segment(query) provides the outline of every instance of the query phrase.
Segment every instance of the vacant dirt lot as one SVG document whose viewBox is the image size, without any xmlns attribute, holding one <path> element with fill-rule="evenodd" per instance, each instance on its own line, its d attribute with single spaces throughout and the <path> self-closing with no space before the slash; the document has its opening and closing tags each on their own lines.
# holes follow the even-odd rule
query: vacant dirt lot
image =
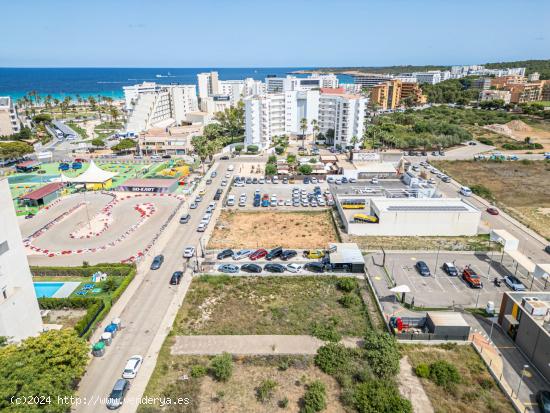
<svg viewBox="0 0 550 413">
<path fill-rule="evenodd" d="M 272 248 L 281 245 L 285 248 L 327 248 L 327 243 L 337 241 L 336 232 L 329 211 L 297 212 L 241 212 L 223 211 L 218 221 L 207 248 L 213 249 L 236 248 Z"/>
<path fill-rule="evenodd" d="M 441 161 L 433 163 L 439 168 L 445 171 L 462 184 L 470 186 L 475 185 L 482 185 L 490 190 L 496 204 L 543 236 L 550 239 L 550 216 L 547 212 L 550 207 L 550 163 L 546 161 L 493 162 L 485 161 Z"/>
<path fill-rule="evenodd" d="M 193 280 L 184 302 L 175 321 L 173 330 L 176 335 L 215 335 L 312 334 L 316 326 L 334 325 L 335 330 L 345 336 L 363 336 L 368 326 L 368 317 L 356 292 L 348 293 L 357 296 L 355 301 L 348 309 L 337 301 L 345 294 L 336 287 L 337 277 L 245 277 L 203 276 Z"/>
<path fill-rule="evenodd" d="M 410 363 L 414 369 L 420 363 L 430 364 L 438 360 L 444 360 L 453 364 L 459 371 L 462 381 L 448 389 L 437 385 L 429 379 L 420 379 L 436 413 L 489 413 L 493 412 L 506 413 L 515 412 L 506 397 L 500 390 L 477 353 L 470 346 L 462 345 L 433 346 L 403 345 L 402 349 L 404 354 L 408 355 Z"/>
<path fill-rule="evenodd" d="M 348 241 L 357 243 L 362 250 L 379 250 L 383 248 L 386 250 L 437 250 L 439 249 L 449 251 L 486 251 L 499 249 L 499 246 L 489 242 L 489 238 L 486 234 L 476 236 L 436 237 L 402 237 L 380 236 L 369 236 L 365 237 L 359 236 L 347 236 Z"/>
</svg>

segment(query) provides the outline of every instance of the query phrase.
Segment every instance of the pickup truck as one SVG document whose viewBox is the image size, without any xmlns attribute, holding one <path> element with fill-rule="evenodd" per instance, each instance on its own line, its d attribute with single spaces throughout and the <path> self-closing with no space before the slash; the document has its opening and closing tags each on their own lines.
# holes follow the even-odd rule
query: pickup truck
<svg viewBox="0 0 550 413">
<path fill-rule="evenodd" d="M 463 280 L 472 288 L 477 288 L 475 289 L 481 288 L 484 286 L 483 285 L 480 278 L 477 274 L 471 267 L 467 266 L 466 266 L 463 271 L 462 276 Z"/>
</svg>

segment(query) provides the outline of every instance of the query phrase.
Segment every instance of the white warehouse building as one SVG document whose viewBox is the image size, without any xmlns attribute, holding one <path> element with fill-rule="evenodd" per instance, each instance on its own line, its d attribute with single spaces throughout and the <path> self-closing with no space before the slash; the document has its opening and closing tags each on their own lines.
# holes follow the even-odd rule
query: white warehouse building
<svg viewBox="0 0 550 413">
<path fill-rule="evenodd" d="M 11 341 L 19 341 L 28 337 L 38 335 L 43 328 L 40 312 L 33 285 L 32 278 L 22 241 L 17 219 L 7 179 L 0 177 L 0 336 L 6 337 Z"/>
<path fill-rule="evenodd" d="M 473 236 L 477 234 L 482 212 L 459 198 L 397 198 L 338 195 L 336 205 L 348 234 L 364 236 Z M 345 204 L 351 200 L 355 201 L 360 200 L 365 204 L 364 209 L 346 209 Z M 377 223 L 360 222 L 354 217 L 358 214 L 368 215 L 377 219 Z"/>
</svg>

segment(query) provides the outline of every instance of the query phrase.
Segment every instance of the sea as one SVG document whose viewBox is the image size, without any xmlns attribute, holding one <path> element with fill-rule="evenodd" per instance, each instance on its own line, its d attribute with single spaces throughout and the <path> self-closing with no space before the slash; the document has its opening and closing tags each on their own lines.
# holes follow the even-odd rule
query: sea
<svg viewBox="0 0 550 413">
<path fill-rule="evenodd" d="M 61 100 L 68 95 L 73 98 L 77 95 L 86 98 L 91 95 L 95 96 L 99 95 L 119 99 L 123 98 L 123 86 L 131 85 L 147 81 L 152 81 L 162 84 L 180 83 L 185 84 L 197 84 L 197 73 L 212 71 L 217 71 L 221 80 L 238 80 L 250 77 L 259 80 L 264 80 L 268 75 L 285 76 L 295 71 L 312 69 L 300 67 L 278 67 L 274 68 L 0 68 L 0 96 L 11 96 L 14 101 L 31 91 L 36 91 L 42 96 L 50 95 Z M 338 75 L 341 83 L 353 83 L 352 77 L 345 75 Z"/>
</svg>

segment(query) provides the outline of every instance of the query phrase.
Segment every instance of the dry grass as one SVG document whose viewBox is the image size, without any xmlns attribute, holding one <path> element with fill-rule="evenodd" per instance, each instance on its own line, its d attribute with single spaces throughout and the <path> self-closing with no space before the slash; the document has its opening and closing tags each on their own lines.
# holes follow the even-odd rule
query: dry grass
<svg viewBox="0 0 550 413">
<path fill-rule="evenodd" d="M 403 353 L 409 356 L 409 360 L 414 369 L 418 364 L 423 363 L 429 364 L 437 360 L 445 360 L 455 365 L 461 374 L 462 381 L 453 388 L 447 389 L 438 386 L 428 379 L 420 379 L 427 394 L 431 401 L 436 413 L 514 413 L 513 408 L 506 397 L 500 390 L 487 369 L 485 365 L 474 349 L 466 345 L 442 346 L 432 346 L 402 345 Z"/>
<path fill-rule="evenodd" d="M 73 328 L 76 324 L 86 313 L 86 309 L 62 309 L 58 310 L 50 310 L 47 316 L 42 319 L 45 324 L 61 324 L 65 328 Z"/>
<path fill-rule="evenodd" d="M 177 317 L 173 329 L 175 334 L 220 335 L 311 334 L 314 323 L 336 323 L 335 330 L 345 336 L 363 336 L 368 326 L 368 318 L 361 300 L 350 308 L 343 307 L 337 300 L 344 294 L 336 287 L 337 278 L 328 276 L 316 277 L 250 277 L 204 276 L 193 280 L 186 297 Z"/>
<path fill-rule="evenodd" d="M 286 248 L 326 248 L 328 243 L 337 241 L 337 235 L 329 211 L 299 212 L 241 212 L 223 211 L 220 216 L 208 245 L 209 249 L 240 248 L 273 248 L 281 245 Z"/>
<path fill-rule="evenodd" d="M 380 236 L 370 236 L 366 237 L 356 236 L 349 236 L 349 242 L 356 242 L 362 250 L 379 250 L 383 248 L 387 250 L 437 250 L 439 249 L 447 251 L 487 251 L 490 249 L 495 250 L 500 247 L 494 243 L 490 243 L 488 235 L 477 235 L 479 236 L 435 237 L 402 237 Z"/>
<path fill-rule="evenodd" d="M 434 162 L 435 166 L 445 171 L 462 184 L 470 186 L 476 184 L 481 184 L 490 190 L 498 206 L 504 209 L 516 218 L 546 238 L 550 239 L 550 214 L 543 213 L 545 208 L 550 208 L 550 163 L 545 161 L 517 162 L 507 162 L 439 161 Z"/>
</svg>

